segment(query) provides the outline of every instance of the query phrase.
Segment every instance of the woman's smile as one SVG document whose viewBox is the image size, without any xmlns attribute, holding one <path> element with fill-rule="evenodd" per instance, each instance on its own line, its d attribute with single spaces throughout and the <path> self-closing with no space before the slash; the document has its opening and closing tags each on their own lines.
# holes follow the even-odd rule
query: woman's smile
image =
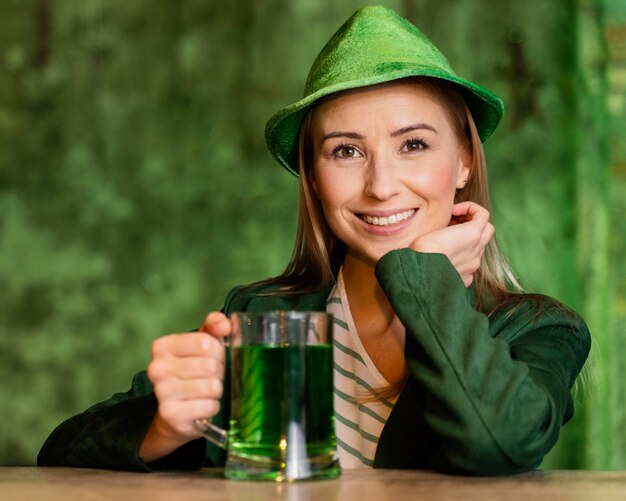
<svg viewBox="0 0 626 501">
<path fill-rule="evenodd" d="M 388 216 L 384 215 L 377 215 L 369 213 L 360 215 L 368 224 L 376 226 L 393 226 L 407 219 L 416 213 L 416 209 L 410 209 L 404 211 L 392 213 L 392 214 Z"/>
<path fill-rule="evenodd" d="M 408 227 L 419 209 L 416 208 L 405 210 L 373 210 L 360 213 L 356 213 L 360 224 L 367 232 L 373 235 L 380 235 L 384 236 L 399 233 Z"/>
</svg>

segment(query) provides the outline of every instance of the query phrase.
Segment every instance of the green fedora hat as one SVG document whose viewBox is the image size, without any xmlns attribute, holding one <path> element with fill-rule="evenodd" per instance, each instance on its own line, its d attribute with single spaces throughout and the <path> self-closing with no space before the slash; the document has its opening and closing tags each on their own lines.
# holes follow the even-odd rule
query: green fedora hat
<svg viewBox="0 0 626 501">
<path fill-rule="evenodd" d="M 306 81 L 303 98 L 279 111 L 270 118 L 266 126 L 265 135 L 267 146 L 274 157 L 287 169 L 297 175 L 298 171 L 298 161 L 297 144 L 300 126 L 309 109 L 320 98 L 336 92 L 414 76 L 425 76 L 443 79 L 459 85 L 476 124 L 479 135 L 483 142 L 492 134 L 504 114 L 503 102 L 492 93 L 480 86 L 456 75 L 445 57 L 419 29 L 395 12 L 383 6 L 367 6 L 356 11 L 337 31 L 315 59 Z"/>
</svg>

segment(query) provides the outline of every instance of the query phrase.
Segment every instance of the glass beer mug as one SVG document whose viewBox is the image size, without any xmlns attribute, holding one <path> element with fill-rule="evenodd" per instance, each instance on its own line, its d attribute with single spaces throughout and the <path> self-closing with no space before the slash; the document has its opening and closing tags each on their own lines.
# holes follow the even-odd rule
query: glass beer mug
<svg viewBox="0 0 626 501">
<path fill-rule="evenodd" d="M 212 424 L 209 419 L 196 420 L 195 425 L 202 432 L 206 439 L 227 450 L 225 476 L 230 479 L 288 481 L 306 479 L 335 478 L 340 474 L 334 428 L 333 392 L 332 315 L 322 312 L 276 311 L 264 313 L 234 313 L 231 317 L 233 328 L 232 335 L 226 340 L 230 362 L 231 393 L 229 431 L 224 430 Z"/>
</svg>

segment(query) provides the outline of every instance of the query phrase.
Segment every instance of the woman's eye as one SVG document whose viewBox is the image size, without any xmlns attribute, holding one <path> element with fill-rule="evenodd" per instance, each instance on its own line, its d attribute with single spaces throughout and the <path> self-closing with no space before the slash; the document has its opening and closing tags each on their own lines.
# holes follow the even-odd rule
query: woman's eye
<svg viewBox="0 0 626 501">
<path fill-rule="evenodd" d="M 358 152 L 356 148 L 352 146 L 348 145 L 341 145 L 333 150 L 333 156 L 343 159 L 348 159 L 353 158 L 358 156 Z"/>
<path fill-rule="evenodd" d="M 417 139 L 412 139 L 407 141 L 406 141 L 403 146 L 403 150 L 405 151 L 412 152 L 419 151 L 427 149 L 427 145 L 423 140 Z"/>
</svg>

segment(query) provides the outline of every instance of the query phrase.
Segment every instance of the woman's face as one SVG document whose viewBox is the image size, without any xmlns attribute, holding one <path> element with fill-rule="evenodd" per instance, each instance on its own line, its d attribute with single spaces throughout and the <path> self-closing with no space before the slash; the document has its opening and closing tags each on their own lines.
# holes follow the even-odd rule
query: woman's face
<svg viewBox="0 0 626 501">
<path fill-rule="evenodd" d="M 469 173 L 470 154 L 460 144 L 455 135 L 447 112 L 432 92 L 417 83 L 404 81 L 351 90 L 328 98 L 314 110 L 311 119 L 313 163 L 310 181 L 320 200 L 327 221 L 335 236 L 347 245 L 347 254 L 373 265 L 386 253 L 395 249 L 409 247 L 419 236 L 447 226 L 450 221 L 456 190 L 462 188 Z"/>
</svg>

